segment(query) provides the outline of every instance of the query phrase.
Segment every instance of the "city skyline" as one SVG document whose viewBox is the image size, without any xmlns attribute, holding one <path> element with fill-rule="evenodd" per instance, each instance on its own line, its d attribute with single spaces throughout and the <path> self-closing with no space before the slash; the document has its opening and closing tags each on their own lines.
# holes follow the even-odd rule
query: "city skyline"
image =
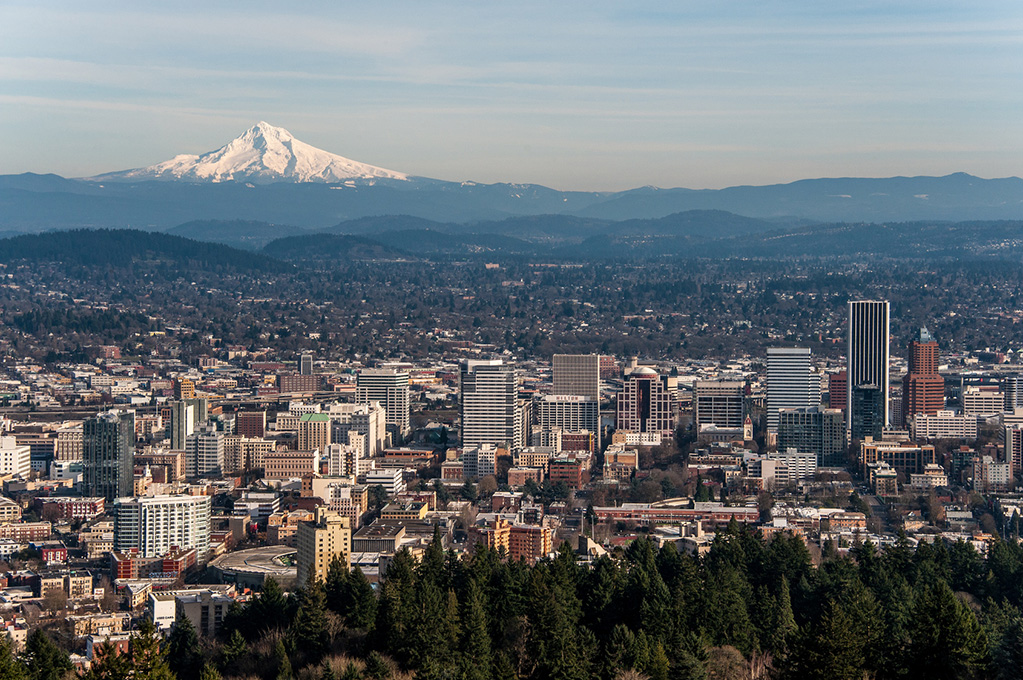
<svg viewBox="0 0 1023 680">
<path fill-rule="evenodd" d="M 144 166 L 179 154 L 208 152 L 261 118 L 290 129 L 300 139 L 350 158 L 420 176 L 459 181 L 538 183 L 560 189 L 617 190 L 646 185 L 699 188 L 781 183 L 809 177 L 973 174 L 983 177 L 1018 176 L 1023 137 L 1014 122 L 1020 108 L 1019 49 L 1023 10 L 1011 3 L 835 7 L 795 2 L 769 6 L 664 4 L 631 9 L 605 3 L 579 8 L 530 5 L 465 8 L 439 3 L 403 9 L 385 3 L 343 10 L 316 3 L 287 11 L 259 2 L 242 10 L 189 6 L 151 10 L 116 3 L 102 9 L 8 4 L 0 12 L 0 81 L 5 151 L 0 173 L 49 172 L 75 177 Z"/>
</svg>

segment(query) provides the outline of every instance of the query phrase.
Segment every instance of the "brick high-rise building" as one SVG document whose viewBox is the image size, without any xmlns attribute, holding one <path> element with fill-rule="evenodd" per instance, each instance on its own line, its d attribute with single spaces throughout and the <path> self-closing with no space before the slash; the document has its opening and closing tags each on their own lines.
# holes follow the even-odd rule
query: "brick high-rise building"
<svg viewBox="0 0 1023 680">
<path fill-rule="evenodd" d="M 829 374 L 829 408 L 840 410 L 844 413 L 847 407 L 847 371 L 844 369 L 836 373 Z"/>
<path fill-rule="evenodd" d="M 908 355 L 908 372 L 903 381 L 902 409 L 903 425 L 913 416 L 919 414 L 934 415 L 944 407 L 944 380 L 938 373 L 938 344 L 926 328 L 920 328 L 919 337 L 910 343 Z"/>
<path fill-rule="evenodd" d="M 261 438 L 265 435 L 266 425 L 266 410 L 261 411 L 239 411 L 236 415 L 236 434 L 246 437 L 253 438 Z"/>
</svg>

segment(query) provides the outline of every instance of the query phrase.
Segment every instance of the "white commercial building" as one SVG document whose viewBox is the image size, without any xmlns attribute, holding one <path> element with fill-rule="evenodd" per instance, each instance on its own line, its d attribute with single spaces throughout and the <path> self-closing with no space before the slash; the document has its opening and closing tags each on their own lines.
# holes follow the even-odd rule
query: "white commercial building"
<svg viewBox="0 0 1023 680">
<path fill-rule="evenodd" d="M 497 446 L 508 446 L 513 453 L 523 446 L 522 410 L 518 403 L 518 378 L 515 368 L 498 360 L 469 360 L 462 363 L 460 370 L 460 393 L 461 439 L 464 448 L 488 443 Z"/>
<path fill-rule="evenodd" d="M 403 478 L 403 473 L 401 469 L 391 468 L 387 469 L 376 469 L 367 471 L 363 479 L 365 484 L 370 487 L 379 485 L 383 487 L 385 492 L 390 496 L 406 491 L 406 485 Z"/>
<path fill-rule="evenodd" d="M 962 396 L 963 413 L 980 418 L 986 418 L 998 415 L 1004 411 L 1005 397 L 1001 391 L 993 388 L 978 386 L 968 386 L 963 389 Z"/>
<path fill-rule="evenodd" d="M 807 348 L 767 348 L 767 426 L 769 431 L 777 433 L 779 418 L 778 413 L 780 409 L 810 408 L 818 406 L 820 402 L 820 379 L 813 373 L 810 360 L 812 352 Z"/>
<path fill-rule="evenodd" d="M 331 421 L 331 443 L 354 443 L 349 437 L 350 431 L 364 436 L 364 455 L 369 458 L 377 456 L 386 447 L 387 427 L 387 415 L 383 406 L 375 402 L 371 404 L 331 404 L 327 413 Z"/>
<path fill-rule="evenodd" d="M 486 476 L 496 474 L 496 464 L 497 448 L 491 444 L 481 444 L 481 445 L 464 448 L 462 452 L 463 476 L 467 479 L 479 480 Z"/>
<path fill-rule="evenodd" d="M 0 437 L 0 475 L 14 475 L 26 480 L 31 472 L 31 448 L 27 445 L 18 445 L 15 437 Z"/>
<path fill-rule="evenodd" d="M 356 392 L 356 402 L 360 404 L 369 404 L 378 403 L 385 409 L 386 425 L 394 429 L 401 439 L 405 437 L 411 432 L 410 409 L 409 380 L 409 372 L 387 369 L 364 369 L 357 375 Z"/>
<path fill-rule="evenodd" d="M 917 414 L 911 418 L 911 435 L 913 439 L 955 439 L 972 440 L 977 438 L 977 417 L 973 415 L 960 415 L 951 410 L 940 410 L 934 415 Z"/>
</svg>

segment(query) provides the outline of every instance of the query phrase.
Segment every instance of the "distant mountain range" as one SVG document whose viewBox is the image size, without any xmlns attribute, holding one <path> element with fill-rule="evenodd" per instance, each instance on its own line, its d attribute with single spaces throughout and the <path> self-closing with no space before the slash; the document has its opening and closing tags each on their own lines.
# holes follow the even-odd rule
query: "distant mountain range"
<svg viewBox="0 0 1023 680">
<path fill-rule="evenodd" d="M 619 192 L 559 191 L 538 185 L 455 182 L 419 177 L 358 162 L 305 144 L 283 129 L 261 122 L 220 148 L 200 155 L 185 154 L 152 166 L 80 179 L 30 173 L 0 176 L 0 232 L 22 233 L 71 228 L 132 228 L 161 232 L 187 223 L 213 220 L 252 222 L 321 231 L 347 221 L 401 215 L 439 223 L 471 225 L 514 218 L 530 218 L 519 225 L 535 230 L 548 228 L 551 215 L 573 220 L 584 233 L 594 222 L 660 219 L 693 211 L 723 211 L 788 227 L 823 222 L 904 222 L 920 220 L 1023 220 L 1023 178 L 983 179 L 962 173 L 939 177 L 920 177 L 813 179 L 768 186 L 740 186 L 717 190 L 640 188 Z M 249 237 L 253 242 L 294 233 L 263 228 Z"/>
<path fill-rule="evenodd" d="M 883 224 L 843 223 L 781 228 L 771 223 L 721 212 L 676 214 L 660 220 L 604 221 L 583 222 L 581 218 L 553 216 L 548 219 L 519 218 L 477 225 L 478 232 L 457 224 L 425 224 L 418 218 L 399 217 L 358 220 L 337 225 L 328 233 L 312 233 L 292 227 L 242 222 L 208 222 L 183 224 L 171 231 L 194 237 L 130 230 L 71 230 L 0 238 L 0 262 L 59 262 L 71 265 L 125 267 L 136 264 L 169 265 L 172 271 L 230 269 L 243 271 L 282 272 L 295 268 L 332 269 L 340 261 L 432 260 L 487 261 L 518 257 L 544 261 L 590 262 L 613 260 L 647 261 L 668 258 L 722 259 L 856 257 L 866 262 L 881 257 L 938 261 L 945 259 L 1019 262 L 1023 256 L 1023 221 L 956 222 L 918 222 Z M 249 235 L 262 234 L 261 238 L 290 229 L 293 234 L 258 245 Z M 223 240 L 246 247 L 245 251 L 228 245 Z"/>
</svg>

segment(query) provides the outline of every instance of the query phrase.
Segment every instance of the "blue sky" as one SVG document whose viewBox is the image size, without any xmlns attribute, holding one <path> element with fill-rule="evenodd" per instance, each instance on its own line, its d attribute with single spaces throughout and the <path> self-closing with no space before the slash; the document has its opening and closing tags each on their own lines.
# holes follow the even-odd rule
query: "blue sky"
<svg viewBox="0 0 1023 680">
<path fill-rule="evenodd" d="M 305 142 L 360 161 L 414 174 L 453 180 L 532 182 L 563 189 L 612 190 L 644 185 L 702 187 L 785 182 L 808 177 L 946 174 L 960 170 L 988 178 L 1023 174 L 1023 2 L 625 2 L 499 3 L 397 2 L 344 3 L 214 2 L 2 2 L 0 7 L 0 173 L 51 172 L 74 177 L 147 165 L 184 153 L 199 153 L 219 147 L 261 119 L 286 128 Z"/>
</svg>

